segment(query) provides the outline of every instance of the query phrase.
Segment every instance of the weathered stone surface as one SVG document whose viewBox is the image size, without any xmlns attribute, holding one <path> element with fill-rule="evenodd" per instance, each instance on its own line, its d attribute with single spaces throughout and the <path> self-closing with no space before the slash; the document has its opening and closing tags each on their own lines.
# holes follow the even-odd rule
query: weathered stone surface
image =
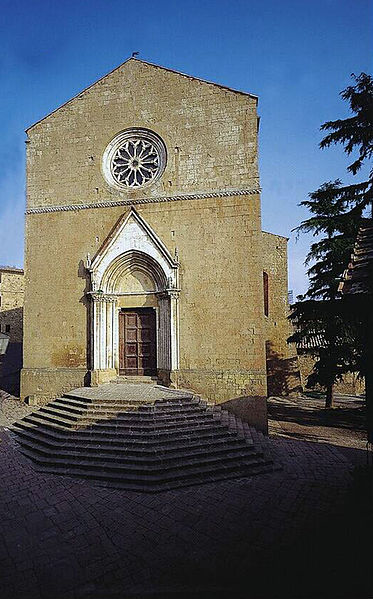
<svg viewBox="0 0 373 599">
<path fill-rule="evenodd" d="M 190 387 L 212 400 L 221 401 L 240 395 L 266 395 L 265 341 L 269 339 L 263 313 L 263 255 L 271 263 L 271 254 L 276 251 L 261 233 L 259 194 L 242 190 L 258 190 L 257 145 L 257 99 L 253 96 L 232 91 L 135 60 L 130 60 L 28 130 L 28 177 L 27 208 L 47 210 L 75 205 L 86 209 L 32 213 L 27 214 L 26 234 L 25 373 L 23 377 L 22 397 L 46 392 L 49 387 L 57 394 L 67 389 L 65 382 L 70 376 L 76 386 L 83 384 L 84 370 L 92 370 L 92 326 L 88 296 L 90 284 L 84 265 L 87 255 L 94 257 L 128 207 L 109 205 L 94 207 L 97 203 L 144 200 L 151 203 L 136 204 L 136 210 L 173 256 L 177 252 L 180 260 L 178 314 L 179 364 L 169 372 L 162 370 L 161 378 L 175 386 Z M 167 165 L 161 178 L 144 189 L 116 189 L 108 184 L 102 174 L 103 152 L 115 135 L 129 127 L 152 129 L 164 140 L 167 150 Z M 149 295 L 119 297 L 118 307 L 157 307 L 157 297 Z M 286 296 L 286 276 L 282 276 L 272 291 L 282 298 Z M 197 199 L 180 199 L 179 194 L 210 192 L 216 196 Z M 284 333 L 285 306 L 281 307 L 278 338 Z M 112 373 L 107 368 L 107 373 L 93 374 L 92 381 L 108 380 Z M 234 188 L 238 193 L 226 196 L 222 192 Z M 286 241 L 272 235 L 282 247 Z M 286 267 L 286 255 L 277 268 Z M 174 201 L 157 201 L 169 197 Z"/>
<path fill-rule="evenodd" d="M 0 388 L 15 394 L 19 395 L 19 378 L 22 365 L 23 318 L 24 288 L 24 273 L 22 269 L 10 267 L 0 267 L 0 332 L 7 334 L 9 337 L 9 343 L 7 349 L 6 354 L 0 357 Z"/>
</svg>

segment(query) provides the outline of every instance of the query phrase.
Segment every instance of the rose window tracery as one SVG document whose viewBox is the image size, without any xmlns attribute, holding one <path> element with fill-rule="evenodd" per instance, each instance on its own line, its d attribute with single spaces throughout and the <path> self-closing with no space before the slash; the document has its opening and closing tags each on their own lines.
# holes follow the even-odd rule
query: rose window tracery
<svg viewBox="0 0 373 599">
<path fill-rule="evenodd" d="M 143 139 L 130 139 L 123 144 L 116 152 L 112 161 L 112 169 L 113 175 L 118 182 L 129 187 L 136 187 L 148 182 L 157 174 L 159 166 L 159 159 L 157 151 L 152 143 Z"/>
<path fill-rule="evenodd" d="M 138 129 L 126 130 L 120 134 L 110 143 L 105 152 L 103 166 L 105 176 L 108 182 L 117 187 L 124 188 L 135 188 L 150 184 L 160 177 L 164 170 L 166 162 L 166 151 L 164 143 L 157 135 L 150 131 Z"/>
</svg>

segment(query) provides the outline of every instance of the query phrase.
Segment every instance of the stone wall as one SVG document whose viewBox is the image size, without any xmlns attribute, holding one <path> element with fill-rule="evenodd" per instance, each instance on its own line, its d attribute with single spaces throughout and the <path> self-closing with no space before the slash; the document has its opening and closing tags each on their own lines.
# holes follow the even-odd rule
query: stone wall
<svg viewBox="0 0 373 599">
<path fill-rule="evenodd" d="M 190 202 L 145 205 L 137 209 L 172 252 L 177 243 L 180 260 L 180 384 L 189 384 L 199 392 L 212 394 L 212 398 L 235 394 L 240 390 L 252 388 L 255 395 L 265 395 L 265 378 L 263 316 L 257 309 L 263 302 L 259 208 L 258 197 L 209 199 Z M 116 207 L 86 211 L 28 215 L 27 222 L 28 247 L 33 246 L 32 261 L 26 254 L 26 275 L 27 285 L 25 307 L 27 318 L 25 334 L 25 365 L 26 369 L 57 368 L 88 368 L 87 342 L 89 322 L 88 318 L 89 306 L 86 298 L 87 278 L 82 264 L 87 253 L 94 254 L 97 246 L 109 233 L 112 226 L 121 215 L 122 208 Z M 61 244 L 64 248 L 63 256 L 58 260 Z M 247 255 L 251 255 L 252 263 L 248 268 Z M 35 393 L 34 388 L 25 387 L 29 393 Z M 237 235 L 241 243 L 232 242 Z M 37 245 L 31 241 L 37 237 L 39 241 Z M 69 233 L 65 241 L 62 232 Z"/>
<path fill-rule="evenodd" d="M 27 208 L 89 204 L 106 201 L 133 200 L 140 198 L 235 188 L 258 187 L 257 148 L 257 99 L 249 95 L 232 91 L 135 60 L 129 60 L 121 66 L 38 123 L 28 129 L 27 160 Z M 163 176 L 148 189 L 119 190 L 107 184 L 102 173 L 102 158 L 107 145 L 119 132 L 132 127 L 151 129 L 162 138 L 167 148 L 167 164 Z"/>
<path fill-rule="evenodd" d="M 365 393 L 365 384 L 364 379 L 359 379 L 357 373 L 346 373 L 341 381 L 337 382 L 334 388 L 335 393 L 357 395 Z M 312 371 L 316 360 L 313 356 L 305 354 L 299 354 L 298 359 L 301 377 L 302 386 L 304 390 L 306 390 L 307 378 Z"/>
<path fill-rule="evenodd" d="M 90 332 L 87 273 L 83 265 L 87 255 L 94 256 L 124 212 L 132 203 L 172 254 L 178 249 L 180 264 L 180 368 L 177 374 L 178 383 L 220 402 L 240 394 L 266 396 L 265 344 L 263 306 L 262 265 L 262 238 L 258 189 L 256 98 L 134 60 L 130 60 L 71 101 L 28 130 L 26 247 L 25 356 L 22 397 L 60 393 L 70 375 L 75 385 L 83 384 L 90 366 L 88 349 Z M 167 148 L 167 163 L 163 176 L 147 189 L 118 190 L 107 183 L 102 173 L 102 156 L 107 145 L 117 133 L 131 127 L 153 129 L 164 141 Z"/>
<path fill-rule="evenodd" d="M 301 389 L 301 383 L 296 353 L 292 345 L 287 344 L 287 339 L 292 333 L 291 325 L 288 319 L 289 312 L 288 299 L 287 243 L 287 238 L 269 233 L 263 231 L 263 269 L 268 277 L 268 316 L 265 316 L 265 328 L 268 395 L 285 395 L 298 393 Z"/>
<path fill-rule="evenodd" d="M 20 387 L 20 373 L 22 366 L 23 319 L 24 287 L 24 276 L 23 269 L 10 268 L 0 268 L 0 331 L 8 335 L 10 339 L 7 349 L 6 354 L 0 357 L 0 388 L 12 394 L 18 395 Z"/>
</svg>

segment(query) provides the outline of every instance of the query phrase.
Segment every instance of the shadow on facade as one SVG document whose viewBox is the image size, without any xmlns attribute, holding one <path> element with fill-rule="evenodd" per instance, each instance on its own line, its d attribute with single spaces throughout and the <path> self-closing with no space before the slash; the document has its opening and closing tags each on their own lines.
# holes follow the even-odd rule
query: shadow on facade
<svg viewBox="0 0 373 599">
<path fill-rule="evenodd" d="M 10 340 L 5 354 L 0 356 L 0 389 L 18 397 L 20 392 L 20 374 L 23 363 L 23 308 L 20 307 L 8 310 L 4 310 L 0 312 L 0 329 L 10 336 Z"/>
<path fill-rule="evenodd" d="M 267 393 L 268 397 L 273 396 L 284 396 L 292 394 L 297 394 L 302 392 L 302 388 L 297 357 L 285 358 L 274 350 L 272 342 L 268 341 L 266 343 L 266 357 L 267 379 Z"/>
</svg>

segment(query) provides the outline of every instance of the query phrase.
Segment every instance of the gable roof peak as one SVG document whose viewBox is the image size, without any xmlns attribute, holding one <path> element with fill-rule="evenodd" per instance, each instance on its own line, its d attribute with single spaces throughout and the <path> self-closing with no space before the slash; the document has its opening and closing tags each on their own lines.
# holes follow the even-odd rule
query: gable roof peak
<svg viewBox="0 0 373 599">
<path fill-rule="evenodd" d="M 254 94 L 240 90 L 221 84 L 195 76 L 173 69 L 148 61 L 141 59 L 136 56 L 132 56 L 123 63 L 130 61 L 135 61 L 149 66 L 179 75 L 188 79 L 198 81 L 224 89 L 231 92 L 251 97 L 258 100 L 258 96 Z"/>
<path fill-rule="evenodd" d="M 34 127 L 65 106 L 82 95 L 98 83 L 113 73 L 129 63 L 140 63 L 156 69 L 160 69 L 180 76 L 189 80 L 196 81 L 217 87 L 223 90 L 250 97 L 258 101 L 258 96 L 253 94 L 232 88 L 228 86 L 224 85 L 191 75 L 141 59 L 136 56 L 130 56 L 130 57 L 113 69 L 76 94 L 71 98 L 31 125 L 25 130 L 26 134 Z"/>
</svg>

